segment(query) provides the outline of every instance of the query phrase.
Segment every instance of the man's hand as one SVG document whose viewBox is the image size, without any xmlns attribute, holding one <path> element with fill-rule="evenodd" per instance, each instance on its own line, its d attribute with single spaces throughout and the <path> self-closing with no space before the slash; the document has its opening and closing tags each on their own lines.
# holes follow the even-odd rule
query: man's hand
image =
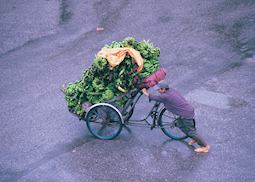
<svg viewBox="0 0 255 182">
<path fill-rule="evenodd" d="M 149 96 L 149 94 L 146 88 L 143 88 L 142 91 L 144 95 Z"/>
</svg>

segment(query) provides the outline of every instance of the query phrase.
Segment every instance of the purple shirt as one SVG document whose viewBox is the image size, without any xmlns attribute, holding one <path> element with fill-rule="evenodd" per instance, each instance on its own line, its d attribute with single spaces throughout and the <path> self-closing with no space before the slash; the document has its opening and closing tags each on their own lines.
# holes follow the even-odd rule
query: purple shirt
<svg viewBox="0 0 255 182">
<path fill-rule="evenodd" d="M 155 95 L 149 94 L 149 99 L 157 101 L 162 102 L 167 110 L 173 113 L 173 114 L 181 116 L 187 119 L 191 119 L 194 118 L 194 109 L 186 100 L 176 89 L 171 88 L 164 93 L 159 95 Z"/>
</svg>

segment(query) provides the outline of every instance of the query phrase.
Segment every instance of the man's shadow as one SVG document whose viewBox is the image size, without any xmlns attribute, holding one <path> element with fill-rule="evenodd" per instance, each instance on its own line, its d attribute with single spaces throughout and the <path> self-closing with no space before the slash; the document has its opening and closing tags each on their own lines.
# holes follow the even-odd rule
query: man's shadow
<svg viewBox="0 0 255 182">
<path fill-rule="evenodd" d="M 194 173 L 197 169 L 201 168 L 201 166 L 208 155 L 199 154 L 194 151 L 195 147 L 188 144 L 188 142 L 184 140 L 179 140 L 167 139 L 158 146 L 155 146 L 154 156 L 159 160 L 162 161 L 166 162 L 172 167 L 168 167 L 171 172 L 169 172 L 169 177 L 178 179 L 181 174 L 182 178 L 182 179 L 189 178 L 190 175 Z"/>
</svg>

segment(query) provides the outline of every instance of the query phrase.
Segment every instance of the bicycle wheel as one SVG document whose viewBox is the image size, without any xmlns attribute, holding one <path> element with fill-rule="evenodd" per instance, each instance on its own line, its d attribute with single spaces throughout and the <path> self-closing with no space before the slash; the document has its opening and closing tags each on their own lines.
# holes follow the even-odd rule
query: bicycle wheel
<svg viewBox="0 0 255 182">
<path fill-rule="evenodd" d="M 88 112 L 85 118 L 87 125 L 88 129 L 91 133 L 93 135 L 97 138 L 107 140 L 113 139 L 119 135 L 122 129 L 123 124 L 123 120 L 121 115 L 118 109 L 115 107 L 109 104 L 105 103 L 101 103 L 99 104 L 93 105 Z"/>
<path fill-rule="evenodd" d="M 159 125 L 161 129 L 164 133 L 167 136 L 175 140 L 182 140 L 188 137 L 185 133 L 184 133 L 177 127 L 175 121 L 176 123 L 176 116 L 175 116 L 170 112 L 164 108 L 160 113 L 159 116 Z"/>
</svg>

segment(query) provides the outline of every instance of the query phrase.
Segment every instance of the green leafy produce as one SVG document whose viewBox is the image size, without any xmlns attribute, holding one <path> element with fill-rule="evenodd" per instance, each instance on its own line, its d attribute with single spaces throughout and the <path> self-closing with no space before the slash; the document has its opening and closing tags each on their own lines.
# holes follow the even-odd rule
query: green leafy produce
<svg viewBox="0 0 255 182">
<path fill-rule="evenodd" d="M 134 37 L 128 37 L 121 41 L 114 41 L 109 45 L 105 45 L 105 47 L 110 48 L 115 48 L 128 47 L 133 48 L 140 52 L 141 55 L 144 60 L 144 66 L 141 72 L 139 74 L 136 70 L 137 66 L 133 59 L 128 55 L 127 55 L 120 65 L 116 66 L 114 69 L 110 68 L 106 59 L 96 56 L 95 57 L 92 64 L 89 68 L 85 70 L 81 78 L 73 83 L 69 83 L 66 88 L 65 95 L 65 99 L 67 103 L 69 110 L 83 118 L 85 112 L 81 105 L 85 102 L 88 102 L 94 104 L 108 101 L 116 96 L 120 96 L 129 91 L 130 90 L 135 88 L 134 77 L 137 76 L 142 79 L 148 76 L 159 68 L 159 60 L 160 52 L 159 48 L 153 46 L 153 44 L 149 41 L 144 41 L 138 42 Z M 123 97 L 115 102 L 121 107 L 124 106 L 128 99 L 127 97 Z"/>
</svg>

